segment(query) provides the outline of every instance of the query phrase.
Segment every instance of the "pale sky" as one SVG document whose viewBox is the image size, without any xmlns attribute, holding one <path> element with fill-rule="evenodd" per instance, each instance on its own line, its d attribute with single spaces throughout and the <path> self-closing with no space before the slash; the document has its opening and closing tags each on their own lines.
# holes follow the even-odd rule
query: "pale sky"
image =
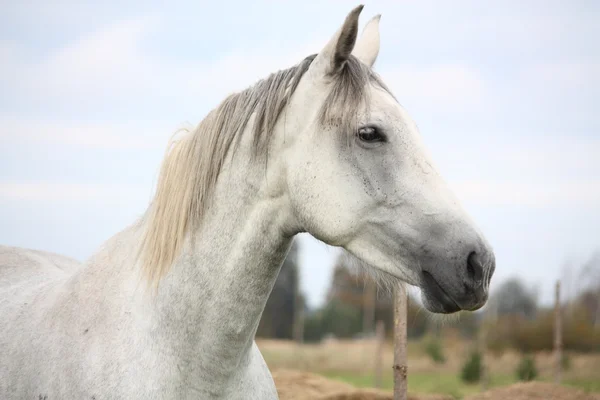
<svg viewBox="0 0 600 400">
<path fill-rule="evenodd" d="M 37 1 L 2 2 L 0 6 L 0 243 L 58 252 L 84 261 L 108 238 L 134 221 L 148 206 L 164 149 L 171 134 L 184 124 L 196 124 L 231 91 L 242 89 L 273 71 L 290 66 L 320 49 L 358 3 L 354 1 L 287 1 L 153 2 L 149 1 L 59 2 Z M 371 16 L 381 12 L 381 51 L 375 68 L 416 122 L 436 164 L 496 250 L 497 268 L 492 287 L 514 275 L 539 288 L 542 300 L 549 301 L 553 284 L 565 262 L 578 263 L 600 248 L 600 126 L 597 109 L 600 104 L 600 3 L 593 1 L 394 1 L 367 1 L 361 17 L 361 28 Z M 301 234 L 301 283 L 311 305 L 321 305 L 338 251 Z"/>
</svg>

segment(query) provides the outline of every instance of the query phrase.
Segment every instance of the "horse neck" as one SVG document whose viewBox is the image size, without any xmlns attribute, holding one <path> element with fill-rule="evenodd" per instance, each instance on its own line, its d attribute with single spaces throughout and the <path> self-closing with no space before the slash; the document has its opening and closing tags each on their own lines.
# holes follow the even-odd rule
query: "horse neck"
<svg viewBox="0 0 600 400">
<path fill-rule="evenodd" d="M 190 237 L 181 256 L 161 282 L 152 312 L 153 330 L 163 337 L 165 343 L 189 362 L 189 379 L 225 378 L 239 367 L 252 344 L 259 321 L 283 261 L 289 249 L 293 235 L 283 233 L 287 218 L 284 197 L 264 196 L 266 186 L 264 164 L 253 162 L 242 157 L 234 165 L 229 162 L 221 173 L 211 205 L 203 221 L 201 228 Z"/>
</svg>

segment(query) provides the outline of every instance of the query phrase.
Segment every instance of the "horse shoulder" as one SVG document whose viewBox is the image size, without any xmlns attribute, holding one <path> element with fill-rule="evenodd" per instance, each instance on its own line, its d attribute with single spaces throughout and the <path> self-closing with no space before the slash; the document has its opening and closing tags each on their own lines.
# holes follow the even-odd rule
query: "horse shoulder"
<svg viewBox="0 0 600 400">
<path fill-rule="evenodd" d="M 227 398 L 238 399 L 257 399 L 277 400 L 278 396 L 276 388 L 270 371 L 256 343 L 254 341 L 248 353 L 248 363 L 239 377 L 232 382 L 230 387 L 231 393 Z"/>
</svg>

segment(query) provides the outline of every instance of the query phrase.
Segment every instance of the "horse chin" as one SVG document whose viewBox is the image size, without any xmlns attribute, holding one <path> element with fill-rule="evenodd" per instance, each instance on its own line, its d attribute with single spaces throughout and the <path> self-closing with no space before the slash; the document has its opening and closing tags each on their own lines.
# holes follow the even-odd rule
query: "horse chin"
<svg viewBox="0 0 600 400">
<path fill-rule="evenodd" d="M 421 293 L 421 298 L 424 308 L 428 311 L 437 314 L 452 314 L 461 311 L 461 308 L 456 305 L 456 303 L 452 303 L 445 301 L 440 301 L 439 299 L 431 297 L 423 291 Z"/>
<path fill-rule="evenodd" d="M 424 308 L 428 311 L 437 314 L 442 314 L 446 315 L 458 313 L 463 310 L 439 285 L 435 286 L 429 285 L 425 283 L 418 283 L 410 282 L 386 271 L 379 269 L 375 267 L 369 266 L 368 271 L 372 278 L 379 283 L 381 287 L 393 292 L 394 288 L 412 286 L 421 289 L 421 298 Z"/>
<path fill-rule="evenodd" d="M 387 270 L 371 264 L 348 251 L 344 251 L 345 264 L 350 270 L 366 272 L 381 288 L 392 294 L 396 288 L 401 287 L 407 288 L 409 286 L 418 287 L 421 291 L 421 298 L 424 308 L 428 311 L 437 314 L 453 314 L 463 310 L 445 291 L 429 273 L 422 273 L 420 279 L 416 281 L 411 279 L 407 276 L 402 277 Z"/>
<path fill-rule="evenodd" d="M 439 314 L 450 314 L 463 310 L 429 273 L 423 273 L 423 280 L 421 284 L 421 296 L 424 307 L 431 312 Z"/>
</svg>

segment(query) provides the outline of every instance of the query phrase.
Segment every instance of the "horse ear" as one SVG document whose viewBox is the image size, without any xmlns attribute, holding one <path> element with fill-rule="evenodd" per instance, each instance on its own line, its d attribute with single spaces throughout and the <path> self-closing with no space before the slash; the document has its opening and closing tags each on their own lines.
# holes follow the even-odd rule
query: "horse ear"
<svg viewBox="0 0 600 400">
<path fill-rule="evenodd" d="M 356 44 L 352 53 L 357 58 L 370 67 L 374 65 L 378 55 L 380 47 L 380 43 L 379 22 L 382 15 L 375 15 L 366 25 L 362 33 L 360 38 Z"/>
<path fill-rule="evenodd" d="M 311 69 L 319 71 L 322 75 L 333 74 L 339 71 L 350 56 L 355 45 L 358 32 L 358 18 L 364 6 L 360 4 L 348 14 L 342 26 L 319 53 L 311 65 Z"/>
</svg>

